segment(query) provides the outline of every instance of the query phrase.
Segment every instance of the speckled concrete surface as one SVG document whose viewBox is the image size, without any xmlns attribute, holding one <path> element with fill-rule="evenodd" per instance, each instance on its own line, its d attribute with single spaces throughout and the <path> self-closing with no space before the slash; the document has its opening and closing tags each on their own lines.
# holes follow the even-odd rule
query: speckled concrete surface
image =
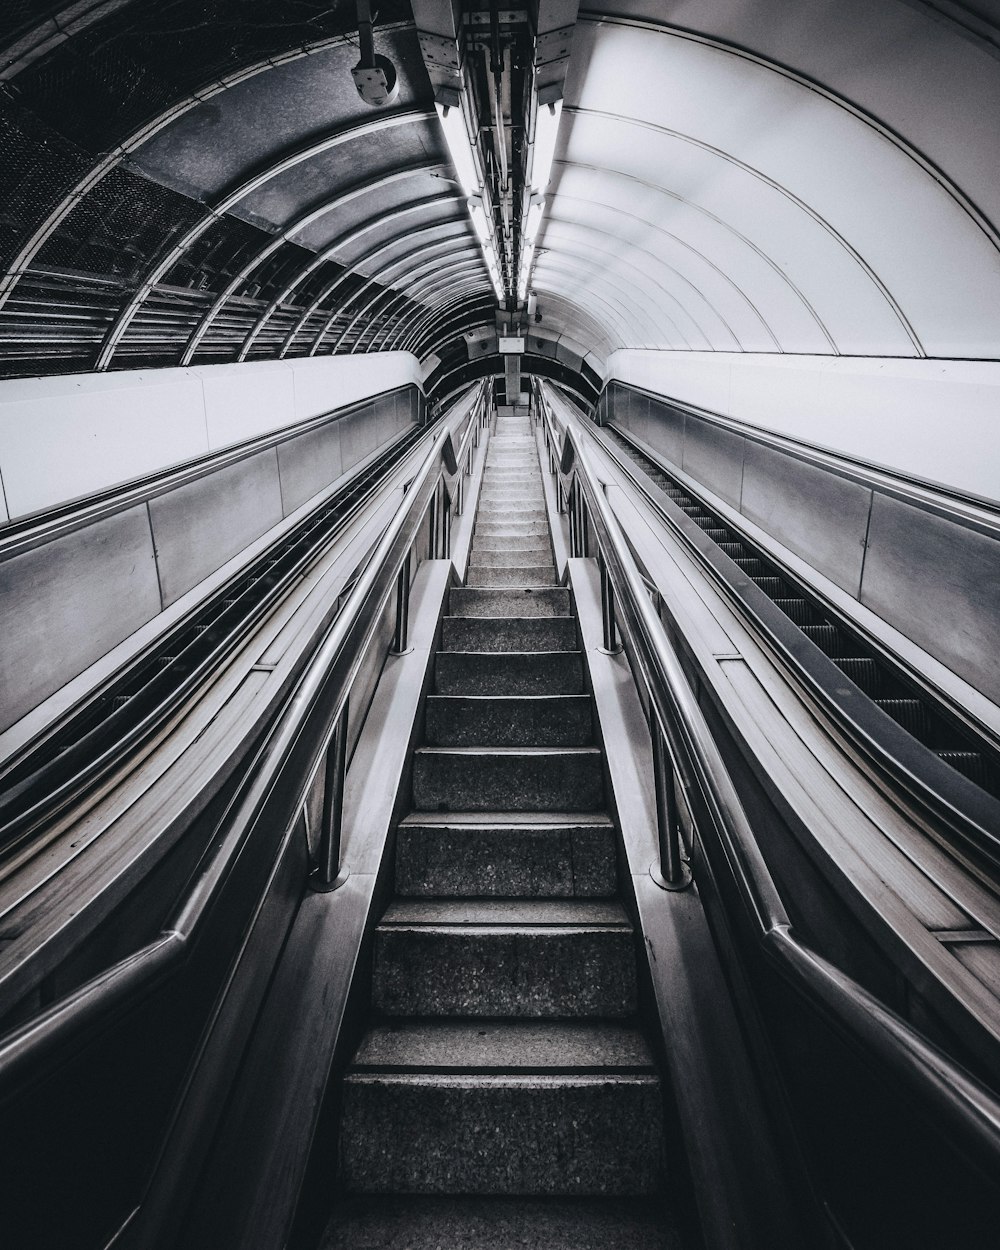
<svg viewBox="0 0 1000 1250">
<path fill-rule="evenodd" d="M 380 927 L 377 932 L 372 1002 L 375 1009 L 390 1015 L 430 1016 L 628 1017 L 636 1010 L 635 954 L 630 930 L 606 928 L 498 927 L 442 926 Z"/>
<path fill-rule="evenodd" d="M 396 1070 L 468 1069 L 478 1071 L 592 1071 L 653 1073 L 653 1063 L 647 1042 L 635 1024 L 570 1020 L 540 1023 L 534 1020 L 504 1021 L 454 1021 L 437 1020 L 406 1023 L 386 1022 L 373 1027 L 362 1041 L 352 1065 L 353 1071 L 389 1068 Z"/>
<path fill-rule="evenodd" d="M 604 806 L 602 758 L 598 748 L 496 748 L 487 752 L 482 748 L 424 747 L 415 752 L 413 763 L 413 805 L 416 810 L 536 810 L 594 811 Z"/>
<path fill-rule="evenodd" d="M 532 692 L 528 694 L 505 694 L 501 696 L 471 695 L 433 695 L 426 701 L 425 734 L 427 745 L 568 746 L 587 745 L 593 741 L 593 723 L 590 697 L 583 694 L 562 694 L 544 697 Z"/>
<path fill-rule="evenodd" d="M 502 617 L 527 617 L 534 616 L 563 617 L 570 615 L 570 592 L 564 588 L 517 589 L 509 588 L 501 589 L 467 588 L 455 587 L 449 593 L 449 609 L 453 615 L 463 616 Z"/>
<path fill-rule="evenodd" d="M 550 560 L 544 564 L 526 564 L 506 567 L 478 564 L 473 564 L 469 569 L 466 584 L 470 586 L 515 586 L 519 587 L 557 585 L 555 570 Z"/>
<path fill-rule="evenodd" d="M 580 653 L 567 651 L 518 653 L 512 652 L 473 652 L 439 651 L 435 661 L 435 693 L 452 695 L 579 694 L 583 692 L 583 667 Z"/>
<path fill-rule="evenodd" d="M 549 1199 L 458 1197 L 377 1196 L 348 1198 L 336 1211 L 319 1250 L 682 1250 L 682 1241 L 661 1202 L 636 1199 Z"/>
<path fill-rule="evenodd" d="M 615 840 L 613 827 L 519 827 L 508 823 L 485 827 L 457 824 L 451 826 L 401 825 L 397 839 L 396 888 L 400 895 L 450 897 L 484 896 L 549 898 L 560 897 L 608 897 L 616 890 Z"/>
<path fill-rule="evenodd" d="M 561 1194 L 648 1194 L 654 1192 L 660 1176 L 661 1104 L 657 1077 L 648 1074 L 542 1075 L 358 1074 L 345 1078 L 342 1129 L 344 1152 L 342 1182 L 354 1192 Z"/>
<path fill-rule="evenodd" d="M 574 650 L 578 645 L 575 620 L 570 617 L 511 617 L 496 619 L 473 617 L 445 617 L 442 622 L 442 648 L 460 651 L 535 651 Z"/>
</svg>

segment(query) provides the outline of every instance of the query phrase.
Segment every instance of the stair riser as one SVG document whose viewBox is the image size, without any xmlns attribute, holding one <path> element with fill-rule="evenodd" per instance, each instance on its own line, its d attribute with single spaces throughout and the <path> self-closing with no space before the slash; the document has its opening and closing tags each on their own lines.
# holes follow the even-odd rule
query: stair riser
<svg viewBox="0 0 1000 1250">
<path fill-rule="evenodd" d="M 475 828 L 421 827 L 403 825 L 398 831 L 396 859 L 396 893 L 409 897 L 606 898 L 614 895 L 617 883 L 614 838 L 611 828 L 527 829 L 507 826 Z"/>
<path fill-rule="evenodd" d="M 544 546 L 518 547 L 514 550 L 497 550 L 481 549 L 474 542 L 470 558 L 472 567 L 508 568 L 524 565 L 552 565 L 552 547 Z"/>
<path fill-rule="evenodd" d="M 426 706 L 426 742 L 433 746 L 584 746 L 593 743 L 593 733 L 590 700 L 582 695 L 565 697 L 543 698 L 474 699 L 430 697 Z"/>
<path fill-rule="evenodd" d="M 453 588 L 449 594 L 450 613 L 457 616 L 502 617 L 549 617 L 570 616 L 569 591 L 563 588 L 542 588 L 531 591 L 509 589 L 499 590 L 476 588 Z"/>
<path fill-rule="evenodd" d="M 373 986 L 373 1008 L 390 1016 L 444 1016 L 556 1018 L 563 1017 L 627 1018 L 636 1011 L 635 953 L 628 929 L 480 929 L 469 927 L 450 929 L 393 928 L 377 929 Z"/>
<path fill-rule="evenodd" d="M 440 695 L 576 695 L 584 693 L 581 653 L 561 651 L 553 653 L 534 652 L 525 654 L 441 652 L 437 655 L 435 665 L 435 692 Z"/>
<path fill-rule="evenodd" d="M 413 776 L 414 809 L 420 811 L 594 811 L 603 806 L 604 798 L 600 757 L 598 752 L 507 755 L 437 753 L 433 750 L 420 752 L 414 757 Z"/>
<path fill-rule="evenodd" d="M 575 623 L 571 617 L 516 619 L 494 619 L 478 617 L 445 617 L 442 621 L 442 636 L 441 645 L 443 650 L 487 652 L 569 651 L 576 650 L 578 646 Z"/>
<path fill-rule="evenodd" d="M 607 1081 L 560 1080 L 556 1078 L 482 1079 L 363 1075 L 345 1081 L 342 1133 L 342 1183 L 351 1191 L 372 1192 L 567 1195 L 637 1195 L 655 1192 L 661 1175 L 660 1148 L 661 1117 L 659 1085 L 653 1077 L 633 1077 Z"/>
<path fill-rule="evenodd" d="M 485 523 L 477 526 L 474 532 L 474 549 L 479 550 L 496 550 L 511 551 L 516 543 L 534 547 L 540 542 L 544 543 L 549 537 L 549 526 L 543 522 L 530 523 L 509 523 L 503 524 Z"/>
<path fill-rule="evenodd" d="M 466 582 L 467 586 L 497 587 L 508 586 L 554 586 L 558 584 L 554 568 L 551 563 L 547 565 L 497 566 L 480 566 L 472 565 L 468 570 Z"/>
</svg>

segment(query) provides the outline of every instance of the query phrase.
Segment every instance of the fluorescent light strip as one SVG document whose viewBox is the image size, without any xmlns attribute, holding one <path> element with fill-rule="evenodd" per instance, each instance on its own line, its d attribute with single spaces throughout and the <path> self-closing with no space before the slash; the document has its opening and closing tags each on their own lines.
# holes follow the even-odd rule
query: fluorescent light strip
<svg viewBox="0 0 1000 1250">
<path fill-rule="evenodd" d="M 523 235 L 523 243 L 533 247 L 537 236 L 545 204 L 545 200 L 533 198 L 528 208 Z"/>
<path fill-rule="evenodd" d="M 435 105 L 452 161 L 458 174 L 460 185 L 467 196 L 472 196 L 480 190 L 481 182 L 478 173 L 472 145 L 461 107 L 449 107 L 436 101 Z"/>
<path fill-rule="evenodd" d="M 539 193 L 544 192 L 550 179 L 562 107 L 561 99 L 549 105 L 537 105 L 530 184 L 533 190 Z"/>
</svg>

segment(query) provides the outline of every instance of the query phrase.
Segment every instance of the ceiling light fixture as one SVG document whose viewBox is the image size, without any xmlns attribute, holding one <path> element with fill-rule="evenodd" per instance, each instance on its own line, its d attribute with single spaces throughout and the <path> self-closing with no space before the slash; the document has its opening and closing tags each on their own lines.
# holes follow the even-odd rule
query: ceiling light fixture
<svg viewBox="0 0 1000 1250">
<path fill-rule="evenodd" d="M 544 193 L 550 179 L 562 107 L 561 99 L 547 105 L 539 104 L 536 111 L 534 138 L 529 184 L 534 192 Z"/>
<path fill-rule="evenodd" d="M 473 147 L 466 124 L 463 112 L 460 106 L 448 106 L 436 101 L 435 107 L 439 117 L 451 160 L 456 169 L 461 187 L 467 196 L 473 196 L 480 190 L 481 184 Z"/>
</svg>

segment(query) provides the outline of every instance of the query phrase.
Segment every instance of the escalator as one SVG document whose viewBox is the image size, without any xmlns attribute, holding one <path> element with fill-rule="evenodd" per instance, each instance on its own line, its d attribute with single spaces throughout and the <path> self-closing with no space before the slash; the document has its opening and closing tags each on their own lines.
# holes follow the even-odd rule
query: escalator
<svg viewBox="0 0 1000 1250">
<path fill-rule="evenodd" d="M 97 785 L 101 777 L 149 739 L 172 712 L 203 685 L 332 545 L 356 510 L 373 497 L 396 466 L 427 433 L 416 426 L 394 441 L 377 459 L 351 476 L 341 487 L 170 630 L 127 667 L 0 766 L 0 856 L 29 841 L 64 809 Z"/>
<path fill-rule="evenodd" d="M 203 829 L 196 869 L 174 884 L 157 938 L 84 984 L 60 985 L 0 1047 L 0 1106 L 8 1149 L 2 1170 L 8 1210 L 36 1219 L 35 1249 L 217 1250 L 533 1245 L 550 1250 L 880 1250 L 886 1246 L 982 1248 L 1000 1210 L 1000 1104 L 981 1065 L 973 1072 L 903 959 L 880 995 L 852 975 L 853 941 L 889 961 L 899 952 L 854 921 L 817 872 L 795 861 L 792 898 L 786 864 L 768 860 L 783 808 L 749 791 L 718 716 L 689 680 L 575 425 L 555 429 L 543 406 L 496 419 L 496 432 L 478 447 L 493 414 L 482 413 L 457 450 L 440 430 L 395 515 L 271 727 Z M 776 575 L 740 546 L 743 572 L 765 579 Z"/>
<path fill-rule="evenodd" d="M 841 619 L 813 597 L 744 536 L 717 515 L 614 426 L 603 429 L 633 465 L 656 486 L 791 620 L 876 706 L 943 761 L 994 797 L 1000 796 L 1000 774 L 997 757 L 987 745 L 956 724 L 923 692 L 918 690 Z"/>
</svg>

